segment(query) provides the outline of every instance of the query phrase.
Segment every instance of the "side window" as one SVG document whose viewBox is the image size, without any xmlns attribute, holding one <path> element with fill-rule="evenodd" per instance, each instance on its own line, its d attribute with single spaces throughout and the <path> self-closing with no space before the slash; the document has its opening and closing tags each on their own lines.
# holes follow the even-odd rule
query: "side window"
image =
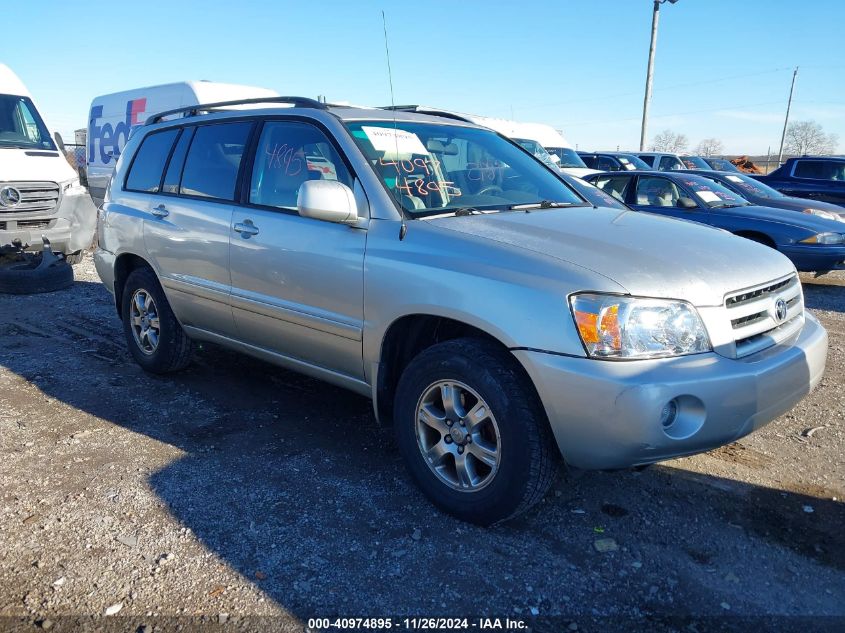
<svg viewBox="0 0 845 633">
<path fill-rule="evenodd" d="M 641 176 L 638 180 L 636 195 L 636 204 L 643 205 L 665 207 L 676 207 L 678 200 L 681 196 L 676 186 L 670 181 L 664 178 L 655 177 Z"/>
<path fill-rule="evenodd" d="M 613 176 L 611 177 L 603 177 L 596 180 L 595 185 L 621 202 L 625 202 L 625 197 L 626 191 L 631 179 L 629 177 L 619 176 Z"/>
<path fill-rule="evenodd" d="M 656 158 L 655 156 L 645 155 L 638 155 L 638 157 L 642 160 L 650 167 L 654 167 Z"/>
<path fill-rule="evenodd" d="M 596 169 L 604 171 L 615 171 L 620 169 L 617 164 L 613 159 L 603 156 L 598 156 L 596 162 Z"/>
<path fill-rule="evenodd" d="M 845 164 L 829 161 L 807 160 L 798 160 L 795 165 L 794 176 L 798 178 L 818 179 L 827 180 L 845 180 Z"/>
<path fill-rule="evenodd" d="M 596 157 L 589 155 L 580 155 L 582 160 L 588 168 L 596 169 Z"/>
<path fill-rule="evenodd" d="M 126 180 L 125 189 L 132 191 L 149 192 L 153 193 L 158 191 L 164 167 L 176 137 L 179 132 L 178 128 L 150 134 L 143 140 L 140 147 L 136 153 Z"/>
<path fill-rule="evenodd" d="M 249 202 L 258 205 L 292 209 L 296 209 L 299 189 L 303 182 L 310 180 L 335 180 L 352 187 L 352 178 L 341 158 L 324 133 L 315 126 L 305 123 L 289 121 L 271 121 L 264 124 L 258 144 L 251 178 Z"/>
<path fill-rule="evenodd" d="M 659 169 L 665 171 L 684 169 L 684 166 L 679 159 L 673 156 L 662 156 L 660 162 Z"/>
<path fill-rule="evenodd" d="M 179 193 L 183 194 L 229 201 L 234 201 L 235 189 L 240 163 L 252 124 L 248 122 L 234 122 L 197 127 L 185 161 Z"/>
<path fill-rule="evenodd" d="M 178 193 L 181 177 L 186 155 L 192 139 L 195 128 L 184 128 L 181 134 L 168 164 L 161 192 L 174 194 Z"/>
</svg>

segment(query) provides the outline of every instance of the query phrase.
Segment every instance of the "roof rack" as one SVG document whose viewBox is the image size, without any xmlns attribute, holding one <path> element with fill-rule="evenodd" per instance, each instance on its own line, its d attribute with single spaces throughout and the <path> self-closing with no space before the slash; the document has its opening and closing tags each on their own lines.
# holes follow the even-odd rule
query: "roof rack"
<svg viewBox="0 0 845 633">
<path fill-rule="evenodd" d="M 206 112 L 231 106 L 238 105 L 264 103 L 280 103 L 289 104 L 295 107 L 311 108 L 328 110 L 327 104 L 305 97 L 285 96 L 277 97 L 263 97 L 193 105 L 164 111 L 151 116 L 146 119 L 145 125 L 153 124 L 161 121 L 164 117 L 185 112 L 184 116 L 194 116 L 202 111 Z"/>
<path fill-rule="evenodd" d="M 437 108 L 419 105 L 397 105 L 395 106 L 384 106 L 379 109 L 381 109 L 424 114 L 446 118 L 472 123 L 473 121 L 465 116 L 446 110 L 442 110 Z"/>
</svg>

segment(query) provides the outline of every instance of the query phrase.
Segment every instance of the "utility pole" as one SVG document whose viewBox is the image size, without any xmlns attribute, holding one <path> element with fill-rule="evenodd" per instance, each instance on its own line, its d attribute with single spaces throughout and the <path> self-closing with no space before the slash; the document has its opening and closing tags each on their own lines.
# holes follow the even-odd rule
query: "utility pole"
<svg viewBox="0 0 845 633">
<path fill-rule="evenodd" d="M 795 82 L 797 75 L 798 67 L 796 67 L 793 74 L 787 107 L 783 129 L 778 158 L 778 166 L 782 165 L 784 142 L 788 124 L 790 111 L 793 95 Z"/>
<path fill-rule="evenodd" d="M 648 114 L 652 91 L 654 60 L 658 26 L 660 5 L 667 0 L 654 0 L 653 5 L 653 14 L 648 62 L 646 84 L 643 109 L 640 144 L 640 151 L 646 150 L 647 134 Z M 673 4 L 679 0 L 668 0 Z"/>
</svg>

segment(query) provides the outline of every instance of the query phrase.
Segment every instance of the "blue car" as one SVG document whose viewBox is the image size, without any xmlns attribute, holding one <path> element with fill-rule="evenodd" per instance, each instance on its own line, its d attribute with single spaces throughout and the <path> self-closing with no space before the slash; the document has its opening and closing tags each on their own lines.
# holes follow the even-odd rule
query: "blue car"
<svg viewBox="0 0 845 633">
<path fill-rule="evenodd" d="M 845 206 L 845 158 L 822 156 L 804 156 L 789 159 L 779 168 L 767 175 L 754 175 L 757 179 L 789 196 L 805 198 Z"/>
<path fill-rule="evenodd" d="M 739 194 L 706 177 L 686 172 L 608 172 L 589 175 L 585 179 L 635 210 L 649 212 L 711 225 L 774 248 L 788 257 L 799 271 L 814 271 L 819 273 L 845 269 L 845 223 L 817 216 L 752 204 Z"/>
</svg>

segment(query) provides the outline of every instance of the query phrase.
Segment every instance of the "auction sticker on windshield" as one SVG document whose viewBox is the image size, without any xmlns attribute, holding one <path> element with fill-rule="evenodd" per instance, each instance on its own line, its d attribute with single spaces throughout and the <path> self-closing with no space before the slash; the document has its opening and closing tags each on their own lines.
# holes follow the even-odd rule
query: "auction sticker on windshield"
<svg viewBox="0 0 845 633">
<path fill-rule="evenodd" d="M 701 199 L 706 202 L 720 202 L 721 198 L 715 193 L 711 191 L 695 191 L 696 195 Z"/>
<path fill-rule="evenodd" d="M 730 175 L 726 176 L 726 179 L 732 182 L 738 183 L 742 183 L 743 182 L 742 178 L 741 178 L 737 176 Z"/>
<path fill-rule="evenodd" d="M 429 153 L 419 138 L 416 134 L 399 129 L 368 126 L 362 126 L 361 128 L 376 151 L 395 153 L 399 155 L 404 155 L 421 154 L 426 155 Z"/>
</svg>

